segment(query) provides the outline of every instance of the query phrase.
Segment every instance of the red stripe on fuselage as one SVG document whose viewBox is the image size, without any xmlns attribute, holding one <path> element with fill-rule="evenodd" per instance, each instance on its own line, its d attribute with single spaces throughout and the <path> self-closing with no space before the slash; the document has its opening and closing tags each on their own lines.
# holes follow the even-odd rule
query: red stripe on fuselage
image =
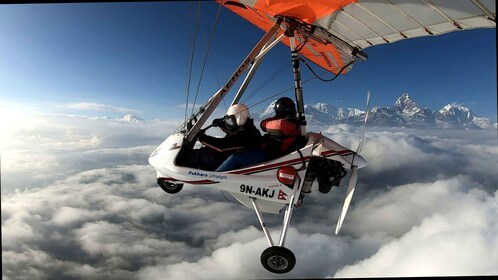
<svg viewBox="0 0 498 280">
<path fill-rule="evenodd" d="M 286 161 L 276 163 L 268 165 L 258 166 L 250 168 L 228 172 L 230 174 L 242 174 L 246 175 L 255 173 L 269 170 L 278 168 L 283 166 L 296 164 L 305 161 L 305 162 L 309 161 L 310 157 L 311 156 L 305 156 L 307 157 L 298 158 Z M 336 151 L 329 150 L 331 151 L 326 151 L 321 153 L 321 156 L 330 157 L 330 156 L 339 155 L 343 155 L 352 154 L 354 153 L 350 150 L 346 150 Z"/>
<path fill-rule="evenodd" d="M 279 168 L 285 166 L 292 165 L 300 163 L 309 161 L 310 156 L 305 156 L 307 157 L 302 157 L 280 162 L 275 163 L 268 165 L 264 165 L 258 166 L 227 172 L 229 174 L 244 175 L 248 175 L 256 173 L 270 170 Z M 172 178 L 162 178 L 158 178 L 167 181 L 178 181 L 190 184 L 212 184 L 219 183 L 219 181 L 206 180 L 190 181 L 179 180 Z M 330 151 L 325 151 L 320 154 L 322 156 L 329 157 L 337 155 L 341 155 L 342 156 L 347 155 L 354 154 L 354 152 L 350 150 L 346 150 L 336 151 L 328 150 Z"/>
</svg>

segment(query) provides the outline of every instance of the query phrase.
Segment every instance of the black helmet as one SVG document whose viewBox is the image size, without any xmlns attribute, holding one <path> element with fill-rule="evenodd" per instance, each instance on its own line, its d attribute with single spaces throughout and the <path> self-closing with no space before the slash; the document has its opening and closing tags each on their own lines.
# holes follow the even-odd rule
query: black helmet
<svg viewBox="0 0 498 280">
<path fill-rule="evenodd" d="M 288 117 L 292 116 L 292 117 L 296 115 L 296 111 L 295 104 L 293 100 L 287 97 L 282 97 L 276 101 L 274 108 L 275 113 L 277 117 L 282 118 Z"/>
</svg>

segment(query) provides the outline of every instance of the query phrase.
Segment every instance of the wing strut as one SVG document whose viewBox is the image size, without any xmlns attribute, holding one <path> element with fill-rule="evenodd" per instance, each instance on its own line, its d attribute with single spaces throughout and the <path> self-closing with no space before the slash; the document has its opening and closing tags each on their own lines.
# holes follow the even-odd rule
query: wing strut
<svg viewBox="0 0 498 280">
<path fill-rule="evenodd" d="M 256 58 L 267 43 L 274 37 L 276 32 L 279 30 L 282 20 L 280 18 L 266 33 L 242 62 L 222 88 L 221 88 L 199 109 L 197 113 L 192 116 L 190 120 L 187 121 L 187 125 L 193 121 L 196 121 L 189 127 L 187 127 L 188 133 L 185 138 L 189 143 L 193 140 L 204 124 L 209 117 L 240 77 L 250 66 L 254 64 Z"/>
<path fill-rule="evenodd" d="M 239 89 L 231 104 L 232 105 L 237 104 L 244 93 L 247 87 L 251 80 L 262 61 L 262 59 L 266 53 L 274 47 L 284 36 L 284 34 L 283 34 L 274 40 L 270 43 L 268 42 L 255 59 L 254 63 L 251 67 L 249 71 Z M 273 39 L 277 34 L 276 32 L 272 38 Z"/>
<path fill-rule="evenodd" d="M 284 246 L 292 215 L 293 210 L 297 203 L 301 192 L 302 186 L 302 180 L 298 175 L 293 186 L 294 190 L 289 202 L 286 206 L 286 208 L 283 220 L 278 246 L 282 247 Z M 271 236 L 271 234 L 267 226 L 266 222 L 260 209 L 256 198 L 250 197 L 252 204 L 266 238 L 270 246 L 276 246 Z"/>
</svg>

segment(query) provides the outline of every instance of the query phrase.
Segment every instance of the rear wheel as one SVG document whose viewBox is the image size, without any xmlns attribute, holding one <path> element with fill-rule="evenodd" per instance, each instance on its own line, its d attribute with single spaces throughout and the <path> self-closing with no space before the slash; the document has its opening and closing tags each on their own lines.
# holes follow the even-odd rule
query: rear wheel
<svg viewBox="0 0 498 280">
<path fill-rule="evenodd" d="M 288 249 L 284 247 L 274 246 L 268 248 L 264 250 L 261 256 L 261 262 L 264 268 L 269 271 L 273 273 L 286 273 L 290 271 L 294 268 L 296 261 L 294 254 Z"/>
<path fill-rule="evenodd" d="M 158 180 L 158 184 L 162 190 L 166 192 L 167 193 L 173 194 L 177 193 L 182 190 L 183 186 L 183 184 L 176 184 L 164 181 L 165 180 Z"/>
</svg>

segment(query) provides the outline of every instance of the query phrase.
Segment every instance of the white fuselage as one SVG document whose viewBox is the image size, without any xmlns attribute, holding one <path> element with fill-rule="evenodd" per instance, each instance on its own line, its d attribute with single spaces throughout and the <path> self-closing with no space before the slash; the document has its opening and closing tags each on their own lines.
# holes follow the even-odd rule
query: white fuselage
<svg viewBox="0 0 498 280">
<path fill-rule="evenodd" d="M 250 201 L 251 197 L 257 198 L 260 203 L 260 207 L 262 212 L 278 213 L 285 205 L 289 204 L 294 190 L 278 180 L 277 175 L 279 168 L 286 166 L 293 166 L 297 171 L 300 178 L 304 178 L 306 168 L 311 156 L 322 156 L 341 162 L 346 169 L 350 169 L 354 157 L 354 165 L 360 168 L 366 166 L 365 160 L 350 150 L 340 145 L 334 141 L 320 134 L 312 133 L 307 133 L 308 143 L 298 151 L 293 152 L 287 155 L 265 162 L 235 170 L 220 172 L 208 171 L 175 165 L 174 162 L 182 146 L 186 134 L 176 133 L 167 138 L 149 157 L 149 163 L 157 170 L 157 178 L 163 180 L 174 183 L 197 186 L 199 185 L 228 192 L 247 207 L 253 208 Z"/>
</svg>

